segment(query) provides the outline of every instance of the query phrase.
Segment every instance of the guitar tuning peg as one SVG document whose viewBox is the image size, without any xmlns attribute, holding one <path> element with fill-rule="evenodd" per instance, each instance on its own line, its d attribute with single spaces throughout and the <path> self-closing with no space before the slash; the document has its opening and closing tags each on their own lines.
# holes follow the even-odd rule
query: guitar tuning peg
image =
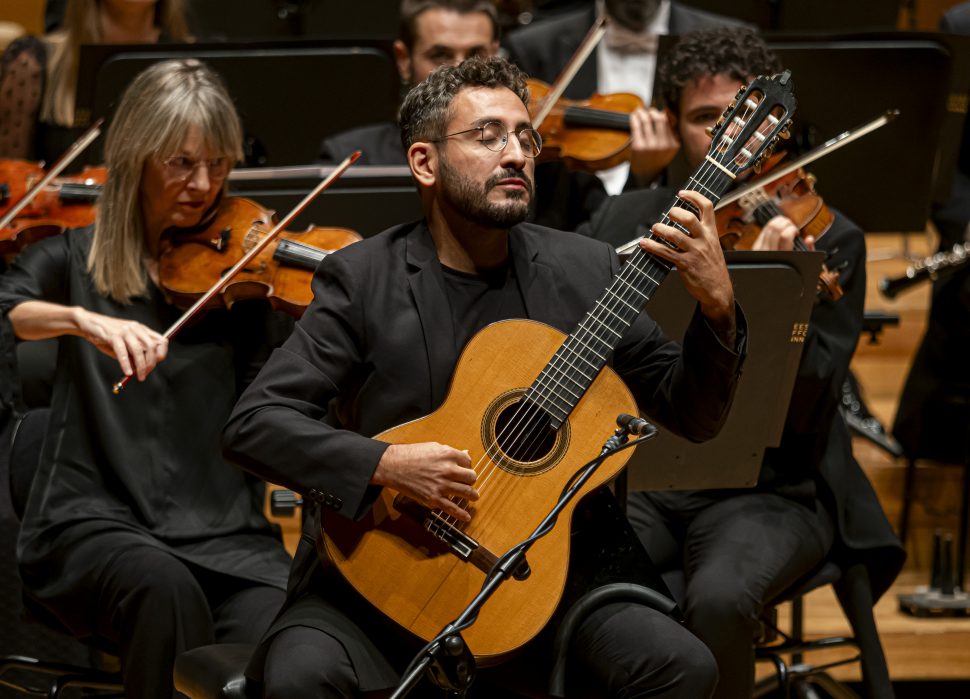
<svg viewBox="0 0 970 699">
<path fill-rule="evenodd" d="M 779 133 L 779 136 L 783 139 L 788 140 L 791 136 L 791 127 L 793 123 L 793 119 L 789 119 L 785 125 Z"/>
<path fill-rule="evenodd" d="M 715 131 L 715 127 L 713 126 L 709 126 L 704 129 L 706 135 L 712 138 L 713 138 Z"/>
</svg>

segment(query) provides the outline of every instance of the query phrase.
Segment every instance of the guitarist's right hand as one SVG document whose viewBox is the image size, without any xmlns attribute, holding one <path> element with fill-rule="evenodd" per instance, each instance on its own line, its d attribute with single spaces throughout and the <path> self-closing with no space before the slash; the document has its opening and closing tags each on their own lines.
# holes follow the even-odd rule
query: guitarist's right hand
<svg viewBox="0 0 970 699">
<path fill-rule="evenodd" d="M 451 498 L 475 501 L 480 496 L 473 486 L 478 475 L 471 467 L 471 461 L 468 453 L 434 442 L 412 444 L 392 444 L 385 451 L 375 470 L 371 482 L 376 485 L 389 487 L 411 498 L 432 509 L 439 509 L 446 514 L 466 522 L 471 520 L 471 514 Z"/>
</svg>

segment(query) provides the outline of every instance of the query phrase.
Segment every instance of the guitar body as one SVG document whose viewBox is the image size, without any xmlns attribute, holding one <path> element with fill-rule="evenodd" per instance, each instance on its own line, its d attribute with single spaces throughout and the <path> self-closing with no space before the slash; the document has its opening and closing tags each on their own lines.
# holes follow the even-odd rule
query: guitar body
<svg viewBox="0 0 970 699">
<path fill-rule="evenodd" d="M 519 399 L 550 361 L 567 336 L 552 327 L 526 319 L 493 323 L 473 337 L 459 359 L 447 398 L 435 413 L 376 435 L 376 439 L 392 443 L 438 442 L 469 451 L 481 498 L 471 505 L 471 523 L 443 522 L 450 532 L 452 525 L 478 546 L 467 560 L 421 525 L 426 521 L 396 500 L 398 493 L 385 488 L 367 516 L 357 523 L 330 513 L 323 514 L 324 549 L 344 577 L 372 604 L 401 626 L 427 641 L 458 615 L 481 588 L 489 563 L 529 536 L 556 503 L 563 488 L 580 467 L 599 454 L 620 413 L 637 414 L 637 407 L 627 387 L 608 366 L 601 371 L 558 431 L 550 432 L 538 452 L 513 459 L 515 452 L 495 447 L 496 433 L 506 435 L 516 426 L 507 421 Z M 484 606 L 477 621 L 462 634 L 479 663 L 493 662 L 531 640 L 551 618 L 564 589 L 569 553 L 570 522 L 577 498 L 562 513 L 556 527 L 528 551 L 529 573 L 524 580 L 508 579 Z M 584 494 L 611 480 L 626 463 L 628 451 L 606 460 L 583 489 Z"/>
</svg>

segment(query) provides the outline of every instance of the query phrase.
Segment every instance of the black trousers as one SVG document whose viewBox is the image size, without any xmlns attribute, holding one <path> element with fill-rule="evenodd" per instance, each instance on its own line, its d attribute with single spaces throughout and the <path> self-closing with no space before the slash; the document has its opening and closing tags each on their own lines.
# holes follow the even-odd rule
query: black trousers
<svg viewBox="0 0 970 699">
<path fill-rule="evenodd" d="M 72 594 L 75 599 L 86 599 L 94 616 L 93 641 L 100 647 L 115 648 L 120 656 L 126 697 L 168 699 L 176 695 L 173 684 L 173 668 L 176 657 L 183 651 L 217 642 L 237 642 L 256 643 L 268 627 L 286 597 L 281 589 L 228 576 L 188 564 L 169 553 L 149 545 L 139 545 L 116 550 L 99 576 L 81 579 Z M 59 611 L 48 603 L 47 608 L 57 616 Z"/>
<path fill-rule="evenodd" d="M 580 698 L 621 697 L 628 699 L 644 697 L 687 697 L 699 699 L 710 696 L 716 681 L 715 661 L 702 643 L 671 618 L 645 606 L 618 603 L 598 609 L 580 625 L 573 640 L 567 672 L 568 696 Z M 272 639 L 264 670 L 264 696 L 270 699 L 334 699 L 388 696 L 390 691 L 364 694 L 358 693 L 358 679 L 351 661 L 340 643 L 323 631 L 307 627 L 290 627 Z M 468 696 L 495 699 L 507 696 L 506 690 L 542 691 L 548 680 L 548 663 L 543 661 L 543 649 L 532 648 L 509 663 L 481 671 Z M 442 695 L 427 684 L 420 684 L 411 697 L 437 697 Z"/>
<path fill-rule="evenodd" d="M 629 495 L 627 514 L 651 557 L 663 572 L 674 571 L 675 576 L 663 575 L 677 597 L 676 571 L 683 571 L 682 598 L 687 627 L 709 647 L 717 660 L 719 679 L 715 697 L 727 699 L 751 697 L 754 681 L 754 641 L 759 628 L 758 618 L 766 604 L 822 562 L 832 545 L 834 530 L 832 520 L 820 502 L 813 508 L 775 494 L 752 492 L 725 494 L 694 492 L 635 493 Z"/>
</svg>

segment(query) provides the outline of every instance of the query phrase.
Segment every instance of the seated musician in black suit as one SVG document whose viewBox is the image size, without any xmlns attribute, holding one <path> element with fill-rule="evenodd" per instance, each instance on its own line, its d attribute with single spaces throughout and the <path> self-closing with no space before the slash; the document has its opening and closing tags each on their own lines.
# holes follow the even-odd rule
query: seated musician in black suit
<svg viewBox="0 0 970 699">
<path fill-rule="evenodd" d="M 685 611 L 687 626 L 710 647 L 718 661 L 720 679 L 715 697 L 751 697 L 754 679 L 753 644 L 763 606 L 832 554 L 845 565 L 864 560 L 875 599 L 891 585 L 905 557 L 863 472 L 853 457 L 848 432 L 838 409 L 840 390 L 861 329 L 865 288 L 865 243 L 862 231 L 837 211 L 831 228 L 812 245 L 829 253 L 828 267 L 840 270 L 839 280 L 845 295 L 837 301 L 820 295 L 814 308 L 780 448 L 767 449 L 757 487 L 751 490 L 631 493 L 627 513 L 652 559 L 663 570 L 683 570 L 686 578 Z M 707 132 L 742 85 L 756 75 L 777 72 L 777 61 L 757 35 L 748 30 L 713 29 L 684 36 L 665 59 L 658 73 L 663 96 L 690 165 L 699 164 L 712 143 Z M 633 191 L 610 199 L 582 231 L 617 246 L 637 237 L 642 224 L 655 221 L 674 193 L 668 189 Z M 790 251 L 799 232 L 791 220 L 779 215 L 765 224 L 753 249 Z"/>
<path fill-rule="evenodd" d="M 524 222 L 533 193 L 534 159 L 542 144 L 530 125 L 523 74 L 505 60 L 494 58 L 440 68 L 408 94 L 401 111 L 401 127 L 426 219 L 401 225 L 327 257 L 314 276 L 315 299 L 285 346 L 276 352 L 236 407 L 223 435 L 227 457 L 305 495 L 309 525 L 298 550 L 291 575 L 288 601 L 255 655 L 249 672 L 264 681 L 265 697 L 349 697 L 393 686 L 418 643 L 375 611 L 320 556 L 320 515 L 357 520 L 368 516 L 384 485 L 460 522 L 470 521 L 488 496 L 466 450 L 482 450 L 473 444 L 387 444 L 369 436 L 430 413 L 442 404 L 461 350 L 476 331 L 500 319 L 529 317 L 569 333 L 618 272 L 618 259 L 609 245 Z M 729 409 L 745 346 L 745 328 L 716 238 L 710 203 L 697 193 L 688 195 L 701 217 L 677 207 L 671 213 L 694 237 L 658 223 L 657 234 L 684 244 L 680 252 L 649 240 L 641 247 L 676 264 L 698 305 L 682 346 L 668 340 L 648 315 L 641 313 L 624 334 L 617 333 L 611 365 L 624 378 L 645 411 L 673 431 L 698 440 L 716 435 Z M 645 606 L 617 602 L 601 608 L 581 623 L 569 649 L 568 688 L 573 697 L 708 697 L 716 680 L 709 651 L 673 619 Z M 499 668 L 497 680 L 526 681 L 531 672 L 543 686 L 553 621 L 521 650 L 519 669 Z M 596 558 L 572 556 L 569 570 L 589 575 L 605 567 L 611 544 L 622 532 L 598 519 Z M 381 568 L 373 576 L 404 581 L 409 572 Z M 600 488 L 586 502 L 610 496 Z M 594 455 L 600 444 L 583 445 Z M 543 513 L 520 513 L 540 520 Z M 577 509 L 574 523 L 586 519 Z"/>
<path fill-rule="evenodd" d="M 420 82 L 441 65 L 455 65 L 472 56 L 482 57 L 496 55 L 499 43 L 499 26 L 494 2 L 490 0 L 401 0 L 399 37 L 394 43 L 394 52 L 403 87 L 407 89 Z M 363 151 L 359 163 L 377 165 L 405 165 L 407 157 L 401 142 L 399 126 L 393 122 L 380 122 L 351 129 L 326 138 L 322 141 L 320 158 L 325 162 L 338 163 L 356 150 Z"/>
</svg>

